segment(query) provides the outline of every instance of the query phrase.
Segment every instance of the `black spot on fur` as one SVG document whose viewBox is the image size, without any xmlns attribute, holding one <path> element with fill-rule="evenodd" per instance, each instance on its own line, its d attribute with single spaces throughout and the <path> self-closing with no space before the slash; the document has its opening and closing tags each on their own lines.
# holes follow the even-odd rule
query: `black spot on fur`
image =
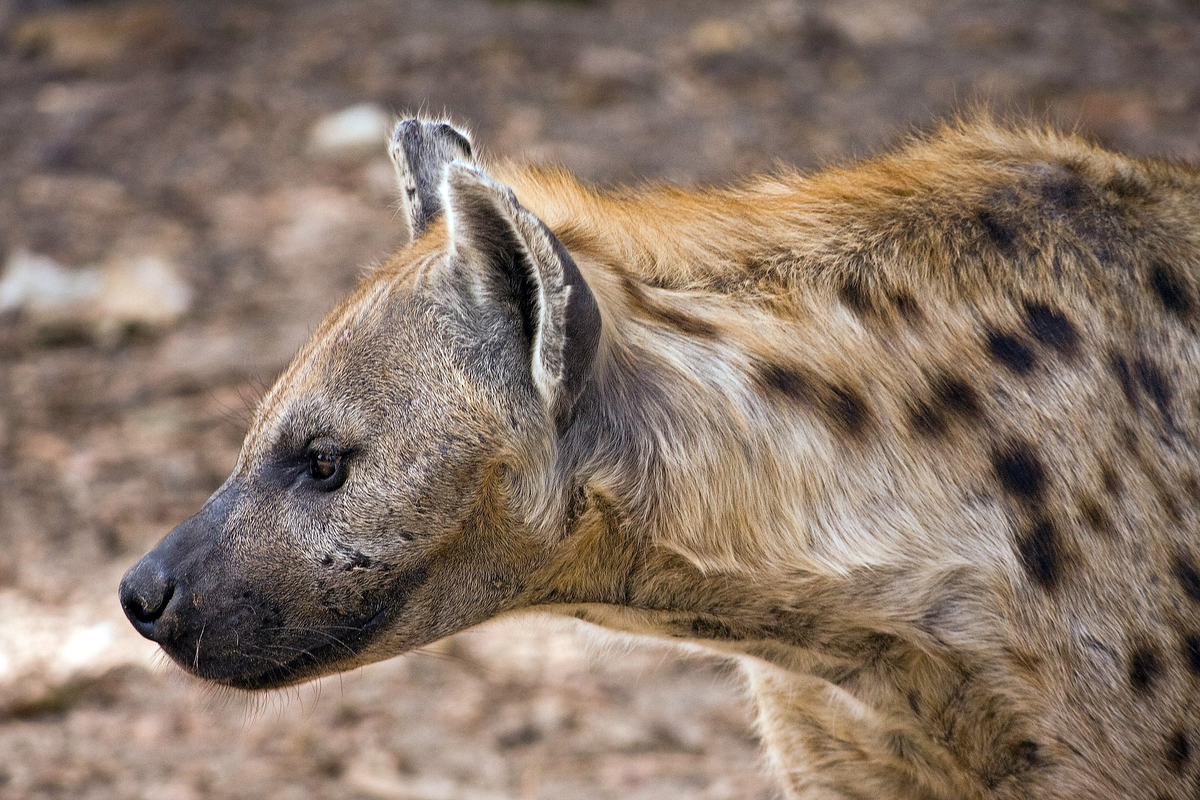
<svg viewBox="0 0 1200 800">
<path fill-rule="evenodd" d="M 975 417 L 980 413 L 980 407 L 979 396 L 975 389 L 964 380 L 952 375 L 944 374 L 937 377 L 933 383 L 933 399 L 950 412 L 965 418 Z"/>
<path fill-rule="evenodd" d="M 1195 474 L 1190 474 L 1184 478 L 1183 485 L 1183 490 L 1187 498 L 1194 504 L 1200 503 L 1200 481 Z"/>
<path fill-rule="evenodd" d="M 849 275 L 838 290 L 838 297 L 840 301 L 862 318 L 874 314 L 876 310 L 875 305 L 866 288 L 859 277 L 855 275 Z"/>
<path fill-rule="evenodd" d="M 1028 740 L 1024 740 L 1017 743 L 1014 747 L 1014 761 L 1025 764 L 1031 767 L 1040 766 L 1043 761 L 1038 743 Z"/>
<path fill-rule="evenodd" d="M 1045 766 L 1045 761 L 1038 743 L 1028 740 L 1022 740 L 1010 745 L 995 753 L 995 760 L 991 768 L 981 773 L 982 784 L 989 789 L 994 789 L 1016 776 Z"/>
<path fill-rule="evenodd" d="M 1127 359 L 1121 353 L 1111 353 L 1109 363 L 1110 367 L 1117 379 L 1128 404 L 1135 410 L 1140 407 L 1140 400 L 1134 383 L 1132 370 Z"/>
<path fill-rule="evenodd" d="M 1182 647 L 1183 654 L 1189 669 L 1195 675 L 1200 676 L 1200 633 L 1192 633 L 1185 636 L 1183 640 Z"/>
<path fill-rule="evenodd" d="M 917 434 L 931 437 L 940 435 L 945 431 L 946 419 L 926 401 L 919 401 L 910 411 L 910 425 Z"/>
<path fill-rule="evenodd" d="M 1035 339 L 1065 355 L 1072 355 L 1076 352 L 1078 344 L 1078 334 L 1075 326 L 1061 311 L 1045 304 L 1036 302 L 1027 302 L 1025 306 L 1025 323 L 1029 332 Z"/>
<path fill-rule="evenodd" d="M 923 318 L 923 313 L 915 298 L 909 293 L 905 291 L 896 291 L 890 295 L 890 299 L 898 312 L 904 319 L 910 323 L 915 323 L 920 322 Z"/>
<path fill-rule="evenodd" d="M 767 390 L 791 401 L 813 407 L 831 423 L 854 435 L 862 434 L 870 424 L 871 415 L 868 403 L 860 391 L 852 387 L 840 384 L 829 384 L 799 369 L 768 363 L 759 368 L 757 379 L 759 384 Z"/>
<path fill-rule="evenodd" d="M 1053 176 L 1048 176 L 1041 184 L 1040 193 L 1044 202 L 1055 205 L 1064 211 L 1071 211 L 1080 208 L 1090 188 L 1086 181 L 1078 174 L 1077 169 L 1074 165 L 1063 165 L 1062 169 L 1054 171 Z"/>
<path fill-rule="evenodd" d="M 1087 526 L 1093 531 L 1110 537 L 1113 531 L 1111 518 L 1106 510 L 1092 498 L 1086 496 L 1080 499 L 1080 512 Z"/>
<path fill-rule="evenodd" d="M 1168 414 L 1172 396 L 1172 390 L 1168 380 L 1158 367 L 1147 359 L 1141 358 L 1134 362 L 1134 366 L 1139 383 L 1151 398 L 1160 412 L 1165 416 Z"/>
<path fill-rule="evenodd" d="M 829 404 L 829 411 L 834 420 L 847 432 L 856 435 L 861 434 L 869 423 L 870 413 L 865 398 L 855 389 L 847 386 L 830 386 Z"/>
<path fill-rule="evenodd" d="M 1190 745 L 1187 733 L 1182 730 L 1177 730 L 1168 738 L 1166 752 L 1167 763 L 1172 772 L 1178 774 L 1186 767 L 1190 757 Z"/>
<path fill-rule="evenodd" d="M 1150 195 L 1150 191 L 1146 184 L 1137 177 L 1116 175 L 1104 185 L 1105 189 L 1122 199 L 1144 199 Z"/>
<path fill-rule="evenodd" d="M 1160 262 L 1151 267 L 1149 275 L 1149 281 L 1151 287 L 1166 310 L 1181 316 L 1189 315 L 1195 306 L 1191 291 L 1172 268 Z"/>
<path fill-rule="evenodd" d="M 1036 453 L 1028 443 L 1021 441 L 1015 441 L 993 453 L 993 464 L 996 475 L 1005 490 L 1019 498 L 1031 501 L 1039 499 L 1044 491 L 1046 477 L 1044 469 Z"/>
<path fill-rule="evenodd" d="M 1128 673 L 1130 683 L 1134 690 L 1144 693 L 1149 691 L 1162 671 L 1161 660 L 1157 651 L 1154 647 L 1148 645 L 1137 648 L 1132 654 L 1129 663 Z"/>
<path fill-rule="evenodd" d="M 1053 589 L 1060 580 L 1063 557 L 1059 533 L 1053 522 L 1044 519 L 1037 522 L 1028 530 L 1018 538 L 1017 547 L 1022 565 L 1031 580 L 1044 589 Z"/>
<path fill-rule="evenodd" d="M 988 332 L 986 336 L 986 346 L 988 351 L 995 360 L 1019 375 L 1025 375 L 1031 372 L 1035 365 L 1035 357 L 1032 351 L 1021 338 L 1013 334 L 1005 333 L 993 330 Z"/>
<path fill-rule="evenodd" d="M 983 210 L 977 215 L 977 220 L 990 241 L 1004 254 L 1009 255 L 1015 252 L 1017 243 L 1017 236 L 1010 226 L 999 220 L 991 210 Z"/>
<path fill-rule="evenodd" d="M 911 420 L 913 428 L 920 434 L 935 436 L 944 432 L 950 416 L 956 416 L 965 419 L 975 418 L 981 413 L 981 406 L 979 396 L 975 389 L 963 379 L 945 372 L 932 380 L 930 399 L 918 402 L 911 411 Z"/>
<path fill-rule="evenodd" d="M 795 369 L 776 364 L 764 364 L 759 371 L 759 382 L 766 388 L 796 402 L 809 402 L 813 395 L 812 383 L 808 376 Z"/>
<path fill-rule="evenodd" d="M 1189 555 L 1181 553 L 1176 556 L 1173 571 L 1181 587 L 1191 600 L 1200 603 L 1200 574 L 1193 559 Z"/>
<path fill-rule="evenodd" d="M 1122 489 L 1122 482 L 1119 476 L 1109 463 L 1101 465 L 1101 476 L 1105 490 L 1110 496 L 1115 497 L 1120 496 Z"/>
</svg>

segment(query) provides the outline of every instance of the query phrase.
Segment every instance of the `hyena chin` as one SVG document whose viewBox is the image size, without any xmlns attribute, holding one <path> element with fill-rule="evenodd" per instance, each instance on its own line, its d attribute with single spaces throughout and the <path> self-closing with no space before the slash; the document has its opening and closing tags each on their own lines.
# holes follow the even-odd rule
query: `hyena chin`
<svg viewBox="0 0 1200 800">
<path fill-rule="evenodd" d="M 411 241 L 330 315 L 261 402 L 233 473 L 197 514 L 173 530 L 123 578 L 120 597 L 131 623 L 191 673 L 235 688 L 275 688 L 393 656 L 500 615 L 541 610 L 628 632 L 701 644 L 742 662 L 756 701 L 761 736 L 787 795 L 796 798 L 1160 798 L 1193 796 L 1200 771 L 1200 536 L 1200 170 L 1185 165 L 1126 158 L 1069 135 L 1000 126 L 985 119 L 949 125 L 882 158 L 810 176 L 776 173 L 724 190 L 597 191 L 558 171 L 484 162 L 467 134 L 442 121 L 403 120 L 390 143 Z"/>
</svg>

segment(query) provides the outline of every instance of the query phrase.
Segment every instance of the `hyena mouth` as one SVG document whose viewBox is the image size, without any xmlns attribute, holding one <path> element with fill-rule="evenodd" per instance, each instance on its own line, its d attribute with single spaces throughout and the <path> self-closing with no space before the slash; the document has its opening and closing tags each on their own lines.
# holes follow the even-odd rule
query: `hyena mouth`
<svg viewBox="0 0 1200 800">
<path fill-rule="evenodd" d="M 240 649 L 222 664 L 197 664 L 198 670 L 184 660 L 176 659 L 186 668 L 200 676 L 236 689 L 257 690 L 280 688 L 306 681 L 337 670 L 339 665 L 354 660 L 382 628 L 389 617 L 389 608 L 385 606 L 372 612 L 362 622 L 344 625 L 284 628 L 259 641 L 243 641 Z"/>
</svg>

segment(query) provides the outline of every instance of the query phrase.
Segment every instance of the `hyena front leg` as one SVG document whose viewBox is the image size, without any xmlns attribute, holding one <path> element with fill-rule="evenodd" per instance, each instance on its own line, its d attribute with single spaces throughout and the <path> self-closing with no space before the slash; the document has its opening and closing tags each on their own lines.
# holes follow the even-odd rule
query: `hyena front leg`
<svg viewBox="0 0 1200 800">
<path fill-rule="evenodd" d="M 412 239 L 420 237 L 428 224 L 443 208 L 440 190 L 445 166 L 453 161 L 475 164 L 473 146 L 468 134 L 445 122 L 409 118 L 398 122 L 390 142 L 389 152 L 398 180 L 401 196 Z"/>
<path fill-rule="evenodd" d="M 902 724 L 880 715 L 847 692 L 819 678 L 787 672 L 758 660 L 746 660 L 743 664 L 757 708 L 757 723 L 770 765 L 784 787 L 788 800 L 954 800 L 978 796 L 973 787 L 963 785 L 939 766 L 939 754 L 923 751 L 919 732 L 907 732 Z"/>
</svg>

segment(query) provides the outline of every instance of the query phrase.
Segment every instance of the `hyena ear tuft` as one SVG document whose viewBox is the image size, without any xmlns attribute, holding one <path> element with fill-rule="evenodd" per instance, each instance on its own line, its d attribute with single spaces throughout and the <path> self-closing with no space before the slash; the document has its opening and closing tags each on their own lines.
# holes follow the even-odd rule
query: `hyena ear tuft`
<svg viewBox="0 0 1200 800">
<path fill-rule="evenodd" d="M 441 181 L 446 164 L 456 161 L 474 163 L 474 150 L 469 134 L 447 123 L 409 118 L 398 122 L 389 144 L 389 152 L 396 174 L 401 197 L 401 203 L 412 241 L 423 235 L 428 223 L 442 211 Z"/>
<path fill-rule="evenodd" d="M 454 162 L 446 167 L 444 192 L 451 242 L 455 253 L 471 277 L 478 303 L 506 305 L 516 310 L 529 351 L 531 375 L 535 385 L 560 429 L 570 421 L 571 413 L 588 380 L 597 353 L 602 323 L 596 300 L 566 248 L 539 218 L 520 204 L 512 191 L 471 166 Z"/>
</svg>

